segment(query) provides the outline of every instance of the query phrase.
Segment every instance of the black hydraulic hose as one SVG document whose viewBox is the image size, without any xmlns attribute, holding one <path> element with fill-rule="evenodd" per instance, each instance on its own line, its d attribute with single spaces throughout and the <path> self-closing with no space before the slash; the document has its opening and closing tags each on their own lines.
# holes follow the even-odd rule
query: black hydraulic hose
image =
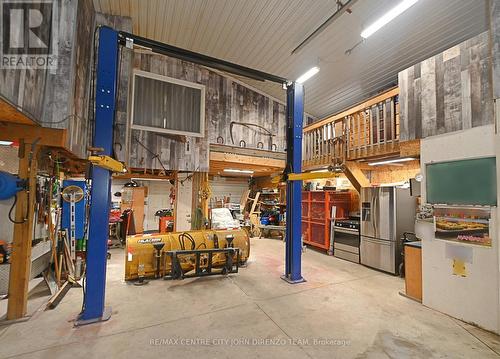
<svg viewBox="0 0 500 359">
<path fill-rule="evenodd" d="M 181 250 L 185 250 L 184 241 L 181 233 L 178 237 L 179 245 L 180 243 Z M 182 242 L 181 240 L 182 238 Z"/>
<path fill-rule="evenodd" d="M 12 205 L 9 211 L 8 216 L 9 219 L 12 223 L 17 224 L 21 224 L 25 223 L 26 220 L 24 219 L 21 221 L 17 221 L 14 219 L 12 219 L 12 212 L 15 206 L 16 206 L 17 200 L 17 193 L 14 197 L 14 200 Z"/>
<path fill-rule="evenodd" d="M 189 233 L 185 232 L 181 234 L 184 237 L 182 238 L 186 237 L 191 243 L 191 250 L 194 250 L 196 246 L 195 240 L 194 239 Z"/>
</svg>

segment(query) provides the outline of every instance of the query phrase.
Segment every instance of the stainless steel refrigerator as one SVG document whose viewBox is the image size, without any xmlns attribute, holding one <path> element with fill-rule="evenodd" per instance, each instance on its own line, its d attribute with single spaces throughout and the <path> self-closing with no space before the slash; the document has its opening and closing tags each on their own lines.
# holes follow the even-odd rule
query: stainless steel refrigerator
<svg viewBox="0 0 500 359">
<path fill-rule="evenodd" d="M 400 239 L 404 232 L 414 232 L 416 205 L 416 198 L 411 196 L 409 188 L 389 187 L 375 187 L 361 189 L 361 223 L 360 260 L 362 264 L 374 268 L 394 274 L 398 273 L 399 265 L 401 262 L 401 243 Z"/>
</svg>

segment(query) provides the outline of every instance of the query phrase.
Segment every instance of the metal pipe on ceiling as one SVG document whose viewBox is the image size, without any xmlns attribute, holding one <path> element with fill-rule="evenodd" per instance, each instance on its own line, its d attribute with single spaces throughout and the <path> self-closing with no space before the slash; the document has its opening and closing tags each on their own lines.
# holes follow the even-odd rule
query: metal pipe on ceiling
<svg viewBox="0 0 500 359">
<path fill-rule="evenodd" d="M 131 40 L 135 46 L 136 45 L 150 49 L 152 52 L 176 58 L 237 75 L 246 77 L 260 81 L 269 81 L 282 84 L 286 84 L 288 80 L 279 76 L 274 75 L 233 63 L 184 49 L 159 42 L 126 32 L 120 31 L 118 36 L 121 44 L 125 47 Z"/>
<path fill-rule="evenodd" d="M 350 8 L 358 1 L 356 0 L 348 0 L 344 5 L 341 1 L 337 1 L 338 7 L 336 11 L 324 22 L 315 30 L 304 40 L 294 49 L 292 50 L 291 54 L 294 54 L 298 52 L 303 48 L 321 33 L 332 23 L 336 20 L 343 14 L 346 12 L 350 12 Z"/>
</svg>

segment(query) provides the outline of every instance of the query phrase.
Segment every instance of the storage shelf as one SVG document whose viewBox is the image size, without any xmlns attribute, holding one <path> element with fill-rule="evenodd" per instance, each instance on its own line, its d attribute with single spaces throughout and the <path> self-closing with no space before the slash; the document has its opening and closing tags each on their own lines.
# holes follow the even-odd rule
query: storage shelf
<svg viewBox="0 0 500 359">
<path fill-rule="evenodd" d="M 329 250 L 330 246 L 330 238 L 331 210 L 332 206 L 337 206 L 337 211 L 334 215 L 340 218 L 348 217 L 352 195 L 350 192 L 323 191 L 302 191 L 302 211 L 306 216 L 302 218 L 302 228 L 303 242 L 321 249 Z"/>
<path fill-rule="evenodd" d="M 303 242 L 303 243 L 317 247 L 321 248 L 322 249 L 328 250 L 329 249 L 329 245 L 327 246 L 316 242 L 312 242 L 304 239 Z"/>
</svg>

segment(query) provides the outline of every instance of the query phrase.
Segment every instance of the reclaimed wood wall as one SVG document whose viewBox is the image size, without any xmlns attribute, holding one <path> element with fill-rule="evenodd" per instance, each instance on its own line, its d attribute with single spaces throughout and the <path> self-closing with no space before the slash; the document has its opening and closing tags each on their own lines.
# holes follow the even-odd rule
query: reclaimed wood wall
<svg viewBox="0 0 500 359">
<path fill-rule="evenodd" d="M 52 39 L 58 42 L 58 65 L 56 70 L 32 69 L 12 70 L 0 69 L 0 95 L 18 107 L 36 122 L 45 127 L 60 128 L 68 129 L 68 140 L 67 147 L 76 155 L 82 157 L 86 156 L 88 115 L 87 117 L 90 58 L 90 52 L 94 21 L 94 10 L 92 0 L 55 0 L 59 16 L 58 39 Z"/>
<path fill-rule="evenodd" d="M 92 115 L 89 109 L 89 103 L 91 95 L 91 90 L 90 86 L 91 82 L 93 64 L 92 60 L 94 52 L 94 43 L 95 13 L 92 2 L 86 1 L 78 1 L 78 9 L 76 23 L 76 28 L 75 43 L 73 51 L 74 55 L 74 86 L 73 107 L 71 120 L 68 125 L 70 142 L 73 152 L 77 152 L 80 157 L 85 157 L 86 153 L 86 148 L 91 144 L 90 135 L 91 137 L 90 124 Z"/>
<path fill-rule="evenodd" d="M 492 46 L 492 59 L 493 67 L 492 71 L 493 85 L 493 95 L 494 99 L 500 99 L 500 0 L 490 0 L 489 3 L 490 25 L 491 36 Z"/>
<path fill-rule="evenodd" d="M 230 145 L 243 145 L 248 148 L 258 148 L 285 151 L 285 136 L 286 118 L 285 105 L 279 101 L 254 90 L 240 82 L 222 74 L 194 64 L 163 56 L 144 53 L 133 53 L 130 49 L 121 48 L 120 57 L 121 61 L 117 112 L 114 139 L 114 148 L 117 158 L 128 163 L 130 167 L 157 169 L 162 167 L 154 156 L 158 155 L 166 169 L 186 171 L 209 171 L 209 143 L 219 143 Z M 95 13 L 92 0 L 55 0 L 59 9 L 59 48 L 58 67 L 56 71 L 34 70 L 0 70 L 0 95 L 19 107 L 42 126 L 68 129 L 68 148 L 76 155 L 82 158 L 86 157 L 86 150 L 91 142 L 93 114 L 90 104 L 92 91 L 91 82 L 93 74 L 94 30 L 97 25 L 108 25 L 119 30 L 132 31 L 132 22 L 130 18 Z M 203 138 L 172 136 L 130 129 L 130 82 L 134 68 L 205 85 L 205 134 Z M 313 119 L 306 115 L 303 122 L 308 123 Z"/>
<path fill-rule="evenodd" d="M 421 138 L 489 124 L 493 123 L 493 107 L 491 78 L 491 58 L 489 48 L 489 33 L 485 32 L 405 70 L 399 73 L 400 105 L 400 139 L 403 141 Z"/>
<path fill-rule="evenodd" d="M 118 92 L 117 96 L 116 113 L 114 128 L 114 144 L 113 146 L 116 157 L 123 161 L 128 162 L 126 156 L 128 112 L 128 102 L 129 80 L 131 79 L 133 54 L 132 50 L 119 46 L 119 59 L 120 63 L 119 68 Z M 132 19 L 128 17 L 116 16 L 96 13 L 95 18 L 95 26 L 104 25 L 109 26 L 117 30 L 132 32 Z"/>
<path fill-rule="evenodd" d="M 128 162 L 130 167 L 161 169 L 160 163 L 154 158 L 157 154 L 164 166 L 170 170 L 193 171 L 208 171 L 209 165 L 209 143 L 216 143 L 239 146 L 242 140 L 247 148 L 257 148 L 261 147 L 278 151 L 285 151 L 285 130 L 286 122 L 285 105 L 269 97 L 255 91 L 230 78 L 201 66 L 173 58 L 152 54 L 135 52 L 134 57 L 134 68 L 141 70 L 205 85 L 205 138 L 172 136 L 141 130 L 131 129 L 129 137 L 129 155 Z"/>
<path fill-rule="evenodd" d="M 69 120 L 63 127 L 68 129 L 70 148 L 74 153 L 83 158 L 87 156 L 87 148 L 92 144 L 92 130 L 91 125 L 94 115 L 90 101 L 94 101 L 91 87 L 94 68 L 94 32 L 97 26 L 104 25 L 123 31 L 132 31 L 132 22 L 130 18 L 103 14 L 95 12 L 92 1 L 86 0 L 79 0 L 78 5 L 75 40 L 73 50 L 74 61 L 72 71 L 74 91 L 71 101 Z M 124 50 L 120 54 L 121 65 L 118 87 L 117 105 L 115 125 L 115 139 L 114 148 L 117 155 L 124 156 L 126 139 L 125 134 L 127 119 L 127 108 L 128 80 L 130 76 L 131 58 L 131 51 Z"/>
<path fill-rule="evenodd" d="M 69 121 L 65 119 L 69 111 L 68 109 L 72 101 L 69 101 L 72 95 L 70 83 L 72 66 L 72 53 L 74 41 L 75 26 L 78 3 L 70 0 L 56 0 L 55 4 L 58 8 L 59 19 L 58 38 L 59 45 L 58 50 L 58 69 L 52 71 L 41 69 L 0 69 L 0 95 L 17 106 L 32 119 L 45 126 L 52 127 L 65 128 Z"/>
</svg>

